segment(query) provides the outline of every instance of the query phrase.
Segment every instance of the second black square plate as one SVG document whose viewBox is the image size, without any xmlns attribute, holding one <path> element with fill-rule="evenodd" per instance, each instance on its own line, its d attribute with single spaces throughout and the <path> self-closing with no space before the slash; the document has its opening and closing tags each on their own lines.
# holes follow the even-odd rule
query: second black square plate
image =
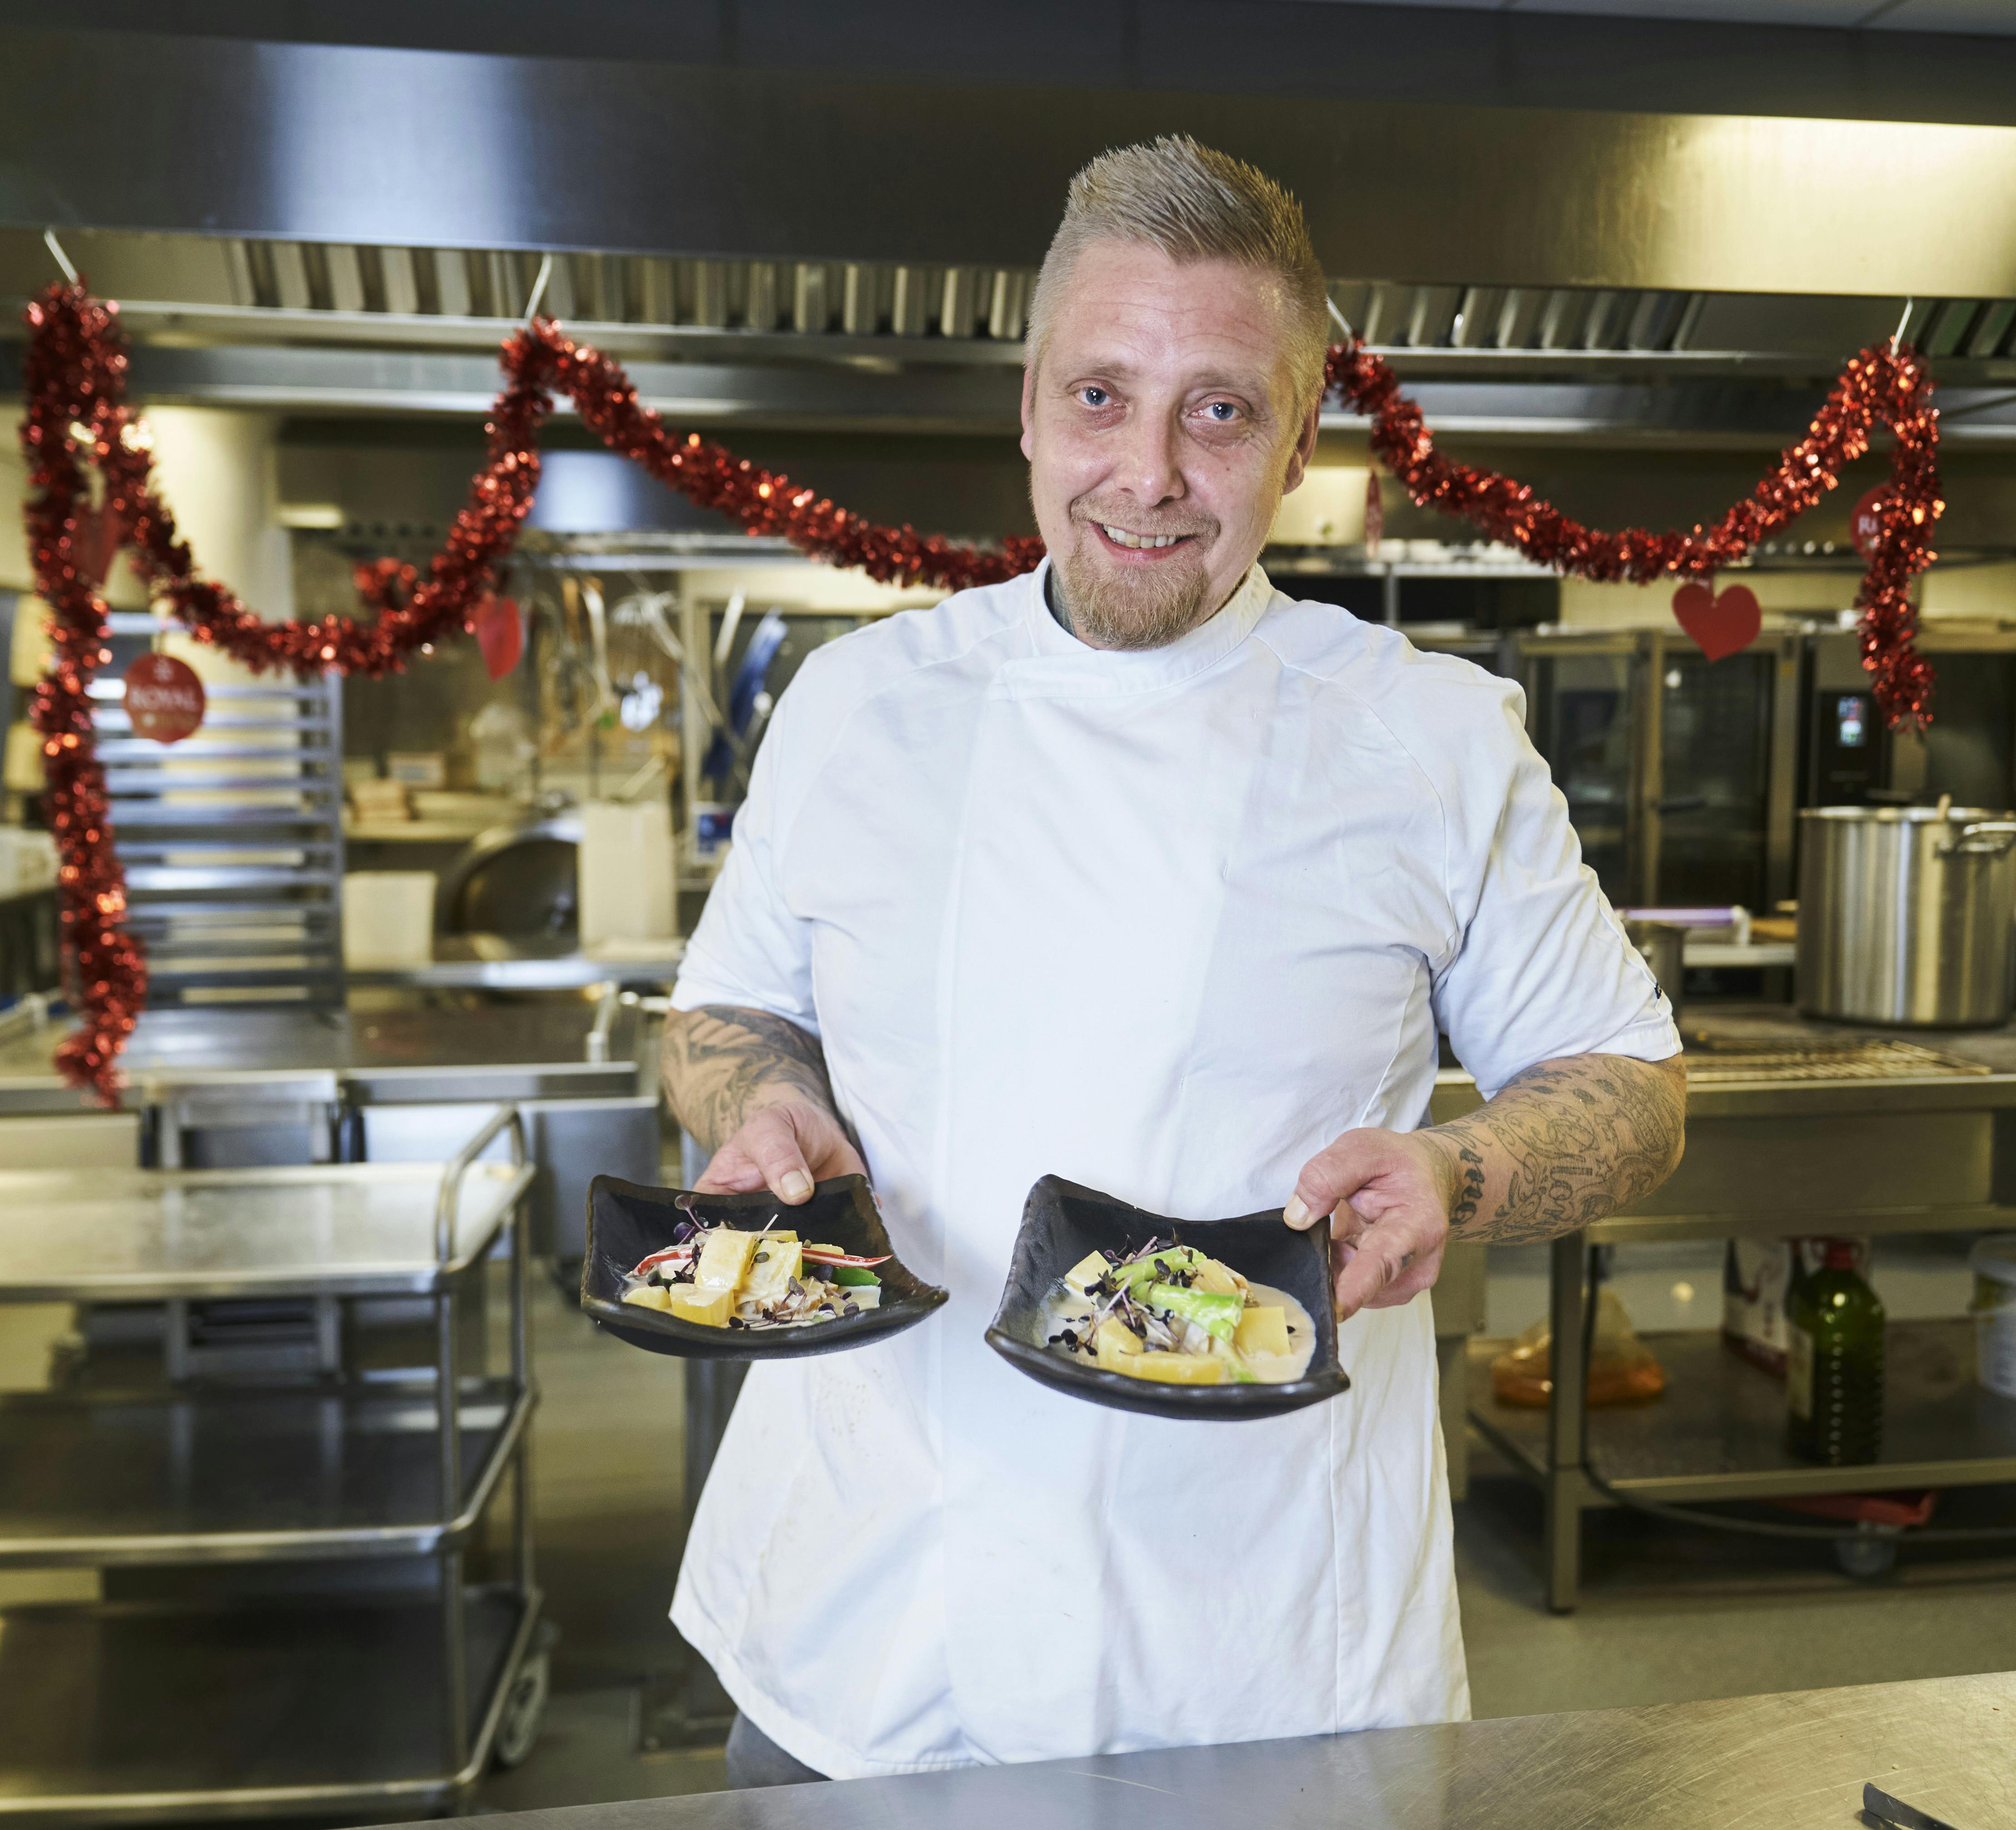
<svg viewBox="0 0 2016 1830">
<path fill-rule="evenodd" d="M 876 1257 L 894 1252 L 866 1179 L 855 1175 L 821 1181 L 808 1201 L 793 1208 L 765 1191 L 750 1194 L 698 1194 L 638 1184 L 603 1175 L 591 1182 L 580 1306 L 607 1331 L 635 1346 L 678 1356 L 750 1360 L 804 1356 L 851 1349 L 913 1327 L 948 1300 L 948 1292 L 919 1279 L 893 1256 L 876 1270 L 883 1287 L 879 1306 L 848 1317 L 799 1326 L 751 1330 L 712 1327 L 622 1302 L 625 1273 L 645 1257 L 671 1245 L 678 1223 L 690 1216 L 758 1230 L 774 1215 L 801 1237 L 824 1241 L 861 1256 Z"/>
<path fill-rule="evenodd" d="M 1030 1191 L 999 1308 L 985 1336 L 990 1345 L 1018 1370 L 1064 1393 L 1109 1407 L 1178 1419 L 1247 1420 L 1274 1416 L 1335 1396 L 1350 1387 L 1338 1360 L 1337 1329 L 1331 1298 L 1328 1228 L 1322 1224 L 1301 1233 L 1286 1226 L 1280 1210 L 1204 1223 L 1173 1221 L 1056 1176 L 1045 1176 Z M 1093 1251 L 1108 1250 L 1124 1255 L 1159 1237 L 1193 1245 L 1252 1280 L 1294 1295 L 1313 1319 L 1318 1338 L 1309 1368 L 1301 1378 L 1286 1383 L 1180 1386 L 1156 1384 L 1100 1368 L 1045 1345 L 1040 1308 L 1064 1273 Z"/>
</svg>

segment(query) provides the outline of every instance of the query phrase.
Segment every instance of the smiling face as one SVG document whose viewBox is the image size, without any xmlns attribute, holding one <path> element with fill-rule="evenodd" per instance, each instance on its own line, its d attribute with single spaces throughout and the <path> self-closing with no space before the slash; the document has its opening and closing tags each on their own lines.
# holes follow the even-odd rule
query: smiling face
<svg viewBox="0 0 2016 1830">
<path fill-rule="evenodd" d="M 1107 239 L 1086 246 L 1071 267 L 1042 348 L 1024 377 L 1022 450 L 1031 463 L 1031 501 L 1074 632 L 1091 647 L 1139 650 L 1165 646 L 1208 618 L 1230 597 L 1259 553 L 1283 495 L 1299 485 L 1316 439 L 1317 402 L 1299 400 L 1289 352 L 1293 326 L 1280 281 L 1255 268 L 1216 259 L 1179 263 L 1152 245 Z"/>
</svg>

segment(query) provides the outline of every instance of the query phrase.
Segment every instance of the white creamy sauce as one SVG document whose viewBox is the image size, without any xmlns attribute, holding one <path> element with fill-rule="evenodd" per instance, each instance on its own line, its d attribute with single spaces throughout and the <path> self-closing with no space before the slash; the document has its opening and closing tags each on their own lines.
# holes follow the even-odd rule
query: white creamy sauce
<svg viewBox="0 0 2016 1830">
<path fill-rule="evenodd" d="M 1249 1306 L 1281 1306 L 1290 1331 L 1291 1352 L 1284 1355 L 1246 1355 L 1246 1366 L 1258 1382 L 1286 1383 L 1301 1378 L 1307 1372 L 1316 1345 L 1316 1331 L 1310 1314 L 1292 1295 L 1273 1287 L 1255 1281 L 1248 1284 Z M 1059 1280 L 1039 1309 L 1039 1344 L 1046 1345 L 1067 1326 L 1083 1334 L 1094 1314 L 1094 1304 Z M 1091 1365 L 1096 1356 L 1089 1348 L 1075 1352 L 1060 1343 L 1050 1350 Z"/>
</svg>

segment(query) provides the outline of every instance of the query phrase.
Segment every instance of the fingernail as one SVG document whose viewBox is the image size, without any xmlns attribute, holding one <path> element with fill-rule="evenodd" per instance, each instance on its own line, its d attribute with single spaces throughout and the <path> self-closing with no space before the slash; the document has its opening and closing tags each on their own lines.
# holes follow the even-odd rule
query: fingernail
<svg viewBox="0 0 2016 1830">
<path fill-rule="evenodd" d="M 807 1199 L 813 1192 L 814 1184 L 810 1176 L 803 1171 L 794 1170 L 786 1173 L 779 1185 L 780 1192 L 787 1201 L 795 1202 Z"/>
<path fill-rule="evenodd" d="M 1310 1211 L 1298 1194 L 1291 1196 L 1283 1210 L 1284 1220 L 1290 1226 L 1298 1229 L 1305 1228 L 1311 1219 Z"/>
</svg>

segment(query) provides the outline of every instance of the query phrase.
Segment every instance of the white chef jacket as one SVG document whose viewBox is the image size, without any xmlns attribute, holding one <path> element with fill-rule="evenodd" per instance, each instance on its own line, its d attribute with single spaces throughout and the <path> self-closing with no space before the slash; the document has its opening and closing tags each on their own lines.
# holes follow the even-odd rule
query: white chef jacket
<svg viewBox="0 0 2016 1830">
<path fill-rule="evenodd" d="M 700 1504 L 671 1616 L 754 1724 L 798 1759 L 837 1778 L 1460 1719 L 1468 1714 L 1428 1302 L 1361 1312 L 1340 1331 L 1348 1394 L 1262 1422 L 1173 1421 L 1100 1408 L 1038 1385 L 985 1345 L 1029 1186 L 1052 1173 L 1179 1219 L 1204 1220 L 1280 1205 L 1309 1156 L 1354 1126 L 1409 1129 L 1426 1121 L 1441 1027 L 1487 1092 L 1539 1060 L 1597 1050 L 1658 1060 L 1679 1050 L 1669 1007 L 1583 866 L 1563 801 L 1525 736 L 1515 686 L 1328 604 L 1290 600 L 1257 567 L 1213 618 L 1165 648 L 1110 653 L 1080 644 L 1048 612 L 1042 571 L 869 626 L 815 653 L 781 700 L 672 1001 L 762 1008 L 821 1036 L 838 1105 L 856 1129 L 898 1253 L 952 1300 L 924 1324 L 860 1351 L 753 1366 Z"/>
</svg>

